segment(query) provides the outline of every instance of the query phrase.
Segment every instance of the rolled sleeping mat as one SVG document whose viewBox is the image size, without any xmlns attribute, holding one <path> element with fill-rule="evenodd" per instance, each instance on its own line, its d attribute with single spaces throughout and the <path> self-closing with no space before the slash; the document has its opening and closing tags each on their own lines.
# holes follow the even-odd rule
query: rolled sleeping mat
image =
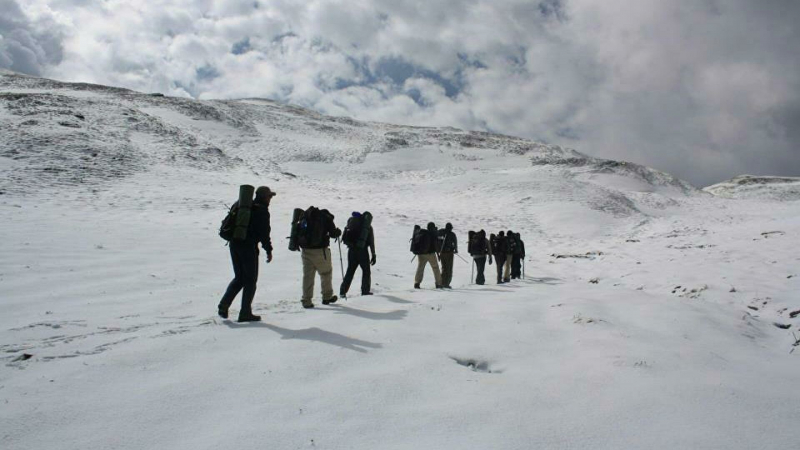
<svg viewBox="0 0 800 450">
<path fill-rule="evenodd" d="M 473 242 L 475 235 L 476 237 L 477 232 L 471 230 L 469 231 L 468 232 L 468 252 L 469 254 L 473 254 Z"/>
<path fill-rule="evenodd" d="M 362 249 L 366 247 L 372 220 L 373 218 L 370 212 L 365 212 L 361 217 L 361 227 L 360 234 L 357 241 L 356 246 L 358 249 Z"/>
<path fill-rule="evenodd" d="M 299 251 L 298 240 L 299 226 L 299 222 L 305 210 L 296 207 L 293 211 L 289 241 L 289 245 L 288 247 L 290 251 Z"/>
<path fill-rule="evenodd" d="M 252 185 L 240 185 L 239 195 L 238 210 L 236 220 L 236 224 L 233 235 L 233 239 L 241 241 L 246 238 L 251 216 L 251 211 L 255 189 Z"/>
</svg>

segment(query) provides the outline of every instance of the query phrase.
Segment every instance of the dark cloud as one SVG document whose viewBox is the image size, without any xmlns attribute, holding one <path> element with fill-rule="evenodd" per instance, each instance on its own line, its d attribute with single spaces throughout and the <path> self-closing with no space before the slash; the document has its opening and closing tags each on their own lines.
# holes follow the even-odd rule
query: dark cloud
<svg viewBox="0 0 800 450">
<path fill-rule="evenodd" d="M 63 56 L 60 32 L 51 28 L 51 23 L 32 21 L 21 9 L 15 0 L 0 0 L 0 54 L 0 68 L 8 69 L 25 74 L 41 75 L 46 66 L 57 64 L 61 61 Z"/>
</svg>

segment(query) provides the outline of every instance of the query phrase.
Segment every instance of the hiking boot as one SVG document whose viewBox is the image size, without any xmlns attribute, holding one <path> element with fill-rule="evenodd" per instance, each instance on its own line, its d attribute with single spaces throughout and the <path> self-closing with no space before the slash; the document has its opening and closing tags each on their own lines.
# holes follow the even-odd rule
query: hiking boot
<svg viewBox="0 0 800 450">
<path fill-rule="evenodd" d="M 360 295 L 365 296 L 373 295 L 373 293 L 371 292 L 362 292 L 363 293 Z"/>
<path fill-rule="evenodd" d="M 442 289 L 445 288 L 441 285 L 438 285 L 438 284 L 434 287 L 437 289 Z"/>
<path fill-rule="evenodd" d="M 312 309 L 314 308 L 314 304 L 310 302 L 307 303 L 303 302 L 302 304 L 303 308 L 308 309 Z"/>
<path fill-rule="evenodd" d="M 453 288 L 449 285 L 445 285 L 444 287 L 443 285 L 443 288 L 447 289 L 451 289 Z"/>
<path fill-rule="evenodd" d="M 417 283 L 415 285 L 414 283 L 414 288 L 417 289 L 421 289 L 420 285 L 421 284 Z"/>
<path fill-rule="evenodd" d="M 261 321 L 261 316 L 250 313 L 251 314 L 240 314 L 237 321 L 240 322 L 256 322 Z"/>
<path fill-rule="evenodd" d="M 329 299 L 325 300 L 322 301 L 322 304 L 325 305 L 331 304 L 336 302 L 338 299 L 338 297 L 334 295 L 334 296 Z"/>
<path fill-rule="evenodd" d="M 229 317 L 228 310 L 229 309 L 223 306 L 218 306 L 218 314 L 221 318 L 226 319 Z"/>
</svg>

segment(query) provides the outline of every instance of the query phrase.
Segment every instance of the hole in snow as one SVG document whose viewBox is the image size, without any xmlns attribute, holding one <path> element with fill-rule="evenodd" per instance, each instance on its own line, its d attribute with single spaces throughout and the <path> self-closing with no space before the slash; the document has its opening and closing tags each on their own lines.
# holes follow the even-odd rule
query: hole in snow
<svg viewBox="0 0 800 450">
<path fill-rule="evenodd" d="M 455 357 L 451 356 L 450 358 L 458 364 L 462 366 L 466 367 L 475 372 L 492 373 L 502 373 L 502 371 L 496 369 L 492 369 L 491 364 L 487 361 L 476 359 Z"/>
</svg>

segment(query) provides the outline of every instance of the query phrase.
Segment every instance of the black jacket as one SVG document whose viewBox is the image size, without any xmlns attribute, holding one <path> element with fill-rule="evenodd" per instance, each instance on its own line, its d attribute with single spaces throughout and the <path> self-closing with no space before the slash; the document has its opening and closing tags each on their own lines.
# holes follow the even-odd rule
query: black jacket
<svg viewBox="0 0 800 450">
<path fill-rule="evenodd" d="M 251 208 L 251 215 L 246 236 L 242 244 L 250 246 L 257 246 L 260 242 L 263 249 L 270 253 L 273 249 L 270 236 L 271 231 L 270 218 L 270 213 L 267 205 L 256 202 L 254 202 Z M 233 206 L 238 208 L 238 200 Z"/>
<path fill-rule="evenodd" d="M 458 246 L 457 237 L 454 232 L 451 231 L 449 232 L 444 229 L 439 230 L 439 247 L 441 252 L 448 253 L 458 253 Z"/>
</svg>

